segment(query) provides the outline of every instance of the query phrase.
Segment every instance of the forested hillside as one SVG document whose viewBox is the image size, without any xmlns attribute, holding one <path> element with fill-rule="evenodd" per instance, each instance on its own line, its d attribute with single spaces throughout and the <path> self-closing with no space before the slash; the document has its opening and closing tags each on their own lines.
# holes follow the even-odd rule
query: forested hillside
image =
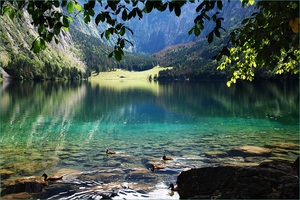
<svg viewBox="0 0 300 200">
<path fill-rule="evenodd" d="M 77 56 L 73 47 L 73 42 L 68 32 L 62 32 L 60 36 L 60 44 L 52 44 L 43 51 L 37 54 L 30 51 L 32 43 L 38 35 L 31 24 L 27 14 L 24 12 L 25 19 L 23 20 L 16 19 L 12 20 L 7 16 L 1 16 L 0 23 L 0 48 L 1 66 L 13 79 L 55 79 L 59 78 L 64 79 L 80 79 L 86 76 L 85 71 L 86 67 Z"/>
<path fill-rule="evenodd" d="M 206 29 L 202 31 L 199 37 L 200 39 L 195 42 L 170 46 L 160 51 L 153 54 L 160 66 L 166 67 L 171 66 L 175 67 L 171 70 L 160 71 L 158 79 L 161 80 L 188 80 L 223 79 L 228 79 L 228 75 L 230 74 L 230 69 L 222 70 L 218 70 L 217 68 L 223 60 L 216 61 L 215 57 L 229 41 L 230 37 L 229 33 L 233 30 L 241 26 L 243 20 L 251 15 L 255 8 L 251 6 L 244 8 L 241 7 L 241 3 L 238 1 L 234 1 L 225 4 L 219 16 L 224 18 L 222 24 L 223 30 L 219 39 L 215 34 L 212 35 L 213 39 L 212 43 L 209 44 L 207 38 L 203 37 L 209 37 L 209 31 L 213 29 L 210 23 L 205 24 Z M 259 66 L 254 69 L 255 79 L 285 78 L 298 78 L 298 74 L 286 73 L 283 75 L 276 74 L 276 70 L 274 68 L 267 66 Z"/>
<path fill-rule="evenodd" d="M 94 71 L 97 73 L 103 71 L 108 71 L 112 70 L 116 68 L 120 68 L 128 70 L 141 71 L 153 68 L 157 63 L 155 59 L 151 56 L 141 55 L 126 52 L 121 62 L 117 62 L 116 60 L 108 58 L 108 54 L 112 51 L 112 47 L 110 47 L 103 43 L 100 39 L 83 33 L 74 28 L 75 29 L 70 29 L 70 33 L 74 41 L 76 49 L 80 50 L 80 58 L 85 62 L 88 67 L 89 71 Z"/>
<path fill-rule="evenodd" d="M 257 11 L 254 5 L 243 8 L 240 1 L 223 2 L 218 1 L 218 5 L 206 13 L 204 18 L 213 20 L 204 21 L 203 24 L 198 23 L 197 28 L 193 27 L 195 18 L 199 13 L 195 13 L 195 4 L 186 4 L 179 10 L 172 12 L 171 6 L 177 5 L 169 2 L 169 8 L 162 12 L 155 10 L 146 14 L 139 13 L 139 17 L 133 18 L 129 21 L 126 20 L 131 5 L 118 16 L 118 26 L 125 28 L 121 31 L 115 28 L 107 29 L 111 25 L 107 21 L 114 22 L 109 14 L 110 10 L 96 16 L 93 9 L 89 7 L 91 3 L 96 10 L 109 8 L 102 8 L 99 3 L 81 0 L 77 2 L 88 9 L 83 12 L 73 13 L 75 1 L 68 1 L 66 8 L 58 3 L 57 8 L 67 15 L 59 19 L 60 28 L 52 27 L 48 30 L 55 31 L 44 38 L 39 34 L 47 30 L 43 25 L 34 27 L 27 11 L 22 11 L 21 18 L 13 17 L 11 13 L 0 17 L 0 48 L 1 66 L 11 77 L 19 79 L 78 79 L 87 78 L 93 72 L 109 71 L 118 68 L 138 71 L 147 70 L 158 64 L 163 67 L 174 67 L 174 70 L 167 70 L 160 73 L 159 79 L 188 79 L 192 80 L 213 79 L 223 79 L 235 72 L 232 66 L 222 71 L 216 70 L 222 61 L 217 62 L 214 58 L 227 44 L 231 44 L 228 39 L 236 36 L 230 35 L 234 29 L 241 26 L 241 22 L 252 14 Z M 258 72 L 256 78 L 273 77 L 274 73 L 265 64 L 262 68 L 258 67 L 252 71 Z M 110 53 L 116 49 L 115 43 L 118 37 L 123 43 L 119 45 L 117 52 Z M 295 60 L 295 56 L 290 52 L 286 56 Z M 31 50 L 45 49 L 39 53 L 33 53 Z M 120 63 L 107 55 L 112 55 L 118 60 L 122 59 Z M 123 56 L 123 49 L 136 54 L 126 52 Z M 148 8 L 154 2 L 149 1 Z M 224 49 L 229 53 L 229 46 Z M 53 40 L 48 44 L 46 49 L 46 42 Z M 33 41 L 38 41 L 32 47 Z M 43 39 L 36 40 L 38 36 Z M 119 12 L 123 9 L 122 5 Z M 133 46 L 129 45 L 132 41 Z"/>
<path fill-rule="evenodd" d="M 105 44 L 98 38 L 78 31 L 79 27 L 78 22 L 76 27 L 71 28 L 67 31 L 63 30 L 59 35 L 59 44 L 53 42 L 42 51 L 38 53 L 31 52 L 32 43 L 37 37 L 37 30 L 31 25 L 30 20 L 26 12 L 24 10 L 24 20 L 16 19 L 11 19 L 7 16 L 1 16 L 0 25 L 0 47 L 1 67 L 14 79 L 32 79 L 36 80 L 55 79 L 81 79 L 90 77 L 92 71 L 98 72 L 111 70 L 116 68 L 120 68 L 139 71 L 149 69 L 157 64 L 153 57 L 142 55 L 136 55 L 128 52 L 120 63 L 111 58 L 107 58 L 112 48 Z"/>
</svg>

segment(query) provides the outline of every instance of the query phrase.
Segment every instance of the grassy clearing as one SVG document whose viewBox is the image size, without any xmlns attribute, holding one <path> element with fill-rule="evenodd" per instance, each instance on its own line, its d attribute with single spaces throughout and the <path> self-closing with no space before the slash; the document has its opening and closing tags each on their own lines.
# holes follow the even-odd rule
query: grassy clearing
<svg viewBox="0 0 300 200">
<path fill-rule="evenodd" d="M 150 83 L 149 78 L 150 74 L 153 78 L 156 74 L 157 76 L 159 72 L 160 71 L 168 68 L 163 68 L 158 66 L 152 69 L 144 71 L 130 71 L 119 69 L 109 72 L 102 72 L 97 75 L 90 78 L 89 79 L 92 85 L 92 86 L 96 86 L 112 88 L 112 89 L 120 91 L 121 90 L 126 90 L 134 88 L 137 89 L 150 90 L 158 95 L 159 91 L 158 83 L 153 81 L 151 82 Z M 170 69 L 173 67 L 169 67 L 168 69 Z"/>
<path fill-rule="evenodd" d="M 159 71 L 172 68 L 173 67 L 165 68 L 164 68 L 157 66 L 149 70 L 143 71 L 129 71 L 121 69 L 118 69 L 114 71 L 108 72 L 100 72 L 98 75 L 94 76 L 91 77 L 91 80 L 95 80 L 99 81 L 104 80 L 143 80 L 148 81 L 150 76 L 155 77 L 153 76 L 158 75 Z"/>
</svg>

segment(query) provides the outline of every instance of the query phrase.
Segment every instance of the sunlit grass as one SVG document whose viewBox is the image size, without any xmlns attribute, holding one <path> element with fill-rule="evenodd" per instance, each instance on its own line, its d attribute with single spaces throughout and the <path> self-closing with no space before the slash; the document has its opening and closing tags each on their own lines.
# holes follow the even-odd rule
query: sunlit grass
<svg viewBox="0 0 300 200">
<path fill-rule="evenodd" d="M 93 76 L 89 79 L 92 85 L 93 86 L 97 86 L 111 88 L 118 91 L 132 89 L 136 89 L 151 90 L 154 94 L 159 94 L 159 91 L 158 82 L 154 81 L 149 81 L 149 77 L 153 77 L 158 75 L 159 71 L 166 69 L 170 69 L 173 67 L 165 68 L 164 68 L 157 66 L 149 70 L 143 71 L 129 71 L 121 69 L 117 69 L 113 71 L 109 72 L 101 72 L 97 75 Z"/>
</svg>

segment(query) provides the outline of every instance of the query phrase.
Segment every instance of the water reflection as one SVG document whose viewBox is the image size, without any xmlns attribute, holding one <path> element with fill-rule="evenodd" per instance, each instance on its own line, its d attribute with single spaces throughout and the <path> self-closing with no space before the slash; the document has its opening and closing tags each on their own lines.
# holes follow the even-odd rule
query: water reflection
<svg viewBox="0 0 300 200">
<path fill-rule="evenodd" d="M 139 183 L 139 187 L 144 185 L 147 191 L 156 184 L 163 183 L 164 187 L 157 189 L 164 189 L 170 181 L 175 181 L 178 173 L 185 168 L 197 167 L 235 162 L 248 162 L 243 158 L 208 158 L 206 152 L 225 152 L 234 147 L 242 145 L 251 145 L 262 146 L 275 142 L 289 142 L 298 143 L 299 123 L 299 85 L 291 82 L 272 82 L 240 83 L 228 88 L 224 82 L 179 83 L 179 82 L 159 84 L 155 82 L 135 85 L 131 83 L 121 82 L 106 83 L 85 81 L 73 82 L 46 82 L 18 82 L 2 83 L 0 91 L 1 95 L 0 111 L 1 123 L 0 142 L 1 168 L 12 172 L 15 177 L 21 176 L 38 175 L 45 171 L 52 172 L 62 168 L 75 169 L 80 172 L 79 182 L 88 180 L 109 184 L 117 182 Z M 161 164 L 161 156 L 166 153 L 173 156 L 175 160 L 167 165 L 165 170 L 152 174 L 147 166 L 152 162 L 157 162 Z M 292 160 L 298 155 L 298 149 L 283 153 L 278 151 L 272 157 L 282 157 Z M 115 156 L 106 157 L 105 152 L 106 148 L 112 148 L 119 153 Z M 43 197 L 47 198 L 56 192 L 50 191 Z M 266 158 L 252 158 L 255 162 Z"/>
</svg>

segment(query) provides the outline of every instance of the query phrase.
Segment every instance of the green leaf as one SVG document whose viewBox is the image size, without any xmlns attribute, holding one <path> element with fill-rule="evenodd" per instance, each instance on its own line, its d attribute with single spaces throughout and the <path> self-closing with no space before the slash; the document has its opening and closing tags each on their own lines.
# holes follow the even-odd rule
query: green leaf
<svg viewBox="0 0 300 200">
<path fill-rule="evenodd" d="M 125 34 L 125 27 L 123 26 L 120 30 L 119 34 L 122 36 Z"/>
<path fill-rule="evenodd" d="M 61 26 L 60 26 L 57 24 L 59 23 L 55 24 L 54 29 L 54 34 L 57 35 L 60 33 Z"/>
<path fill-rule="evenodd" d="M 63 19 L 63 26 L 67 28 L 68 26 L 69 28 L 69 22 L 68 17 L 64 16 Z"/>
<path fill-rule="evenodd" d="M 174 4 L 176 5 L 174 10 L 175 12 L 175 14 L 178 18 L 181 14 L 181 9 L 179 4 Z"/>
<path fill-rule="evenodd" d="M 217 2 L 217 6 L 219 10 L 222 10 L 223 5 L 221 0 L 220 0 L 218 1 Z"/>
<path fill-rule="evenodd" d="M 194 32 L 195 36 L 199 36 L 200 34 L 201 33 L 199 28 L 198 27 L 194 27 Z"/>
<path fill-rule="evenodd" d="M 114 56 L 117 61 L 120 62 L 122 58 L 122 51 L 120 50 L 115 50 L 114 52 Z"/>
<path fill-rule="evenodd" d="M 127 30 L 131 32 L 132 36 L 134 34 L 133 30 L 126 26 L 124 26 Z"/>
<path fill-rule="evenodd" d="M 82 9 L 81 5 L 76 2 L 75 1 L 75 6 L 78 11 L 80 12 Z"/>
<path fill-rule="evenodd" d="M 125 42 L 126 41 L 122 40 L 120 42 L 120 47 L 123 48 L 125 47 Z"/>
<path fill-rule="evenodd" d="M 49 33 L 46 38 L 48 42 L 51 42 L 54 35 L 53 33 Z"/>
<path fill-rule="evenodd" d="M 95 19 L 95 22 L 98 27 L 99 22 L 103 20 L 101 19 L 105 16 L 101 15 L 103 14 L 101 13 L 97 15 Z"/>
<path fill-rule="evenodd" d="M 67 5 L 67 9 L 68 13 L 72 13 L 74 10 L 75 6 L 75 2 L 74 1 L 70 1 Z"/>
<path fill-rule="evenodd" d="M 216 36 L 220 38 L 220 32 L 216 29 L 215 28 L 214 32 Z"/>
<path fill-rule="evenodd" d="M 44 39 L 40 39 L 40 49 L 45 50 L 46 48 L 46 44 Z"/>
<path fill-rule="evenodd" d="M 172 12 L 173 10 L 173 3 L 171 2 L 169 2 L 169 11 Z"/>
<path fill-rule="evenodd" d="M 112 57 L 114 52 L 110 52 L 112 53 L 109 53 L 108 57 L 111 58 Z"/>
<path fill-rule="evenodd" d="M 91 20 L 90 21 L 90 16 L 88 15 L 84 15 L 84 21 L 86 24 L 90 22 Z"/>
<path fill-rule="evenodd" d="M 246 18 L 240 23 L 244 25 L 245 24 L 249 22 L 249 18 Z"/>
<path fill-rule="evenodd" d="M 110 32 L 111 31 L 107 30 L 105 32 L 105 37 L 108 41 L 110 37 Z"/>
<path fill-rule="evenodd" d="M 40 36 L 43 32 L 45 27 L 44 25 L 40 25 L 38 28 L 38 32 Z"/>
<path fill-rule="evenodd" d="M 32 45 L 31 49 L 34 53 L 38 53 L 41 49 L 41 45 L 40 40 L 38 37 L 37 39 L 35 39 Z"/>
<path fill-rule="evenodd" d="M 138 9 L 137 8 L 136 12 L 138 15 L 141 20 L 143 16 L 142 12 Z"/>
<path fill-rule="evenodd" d="M 64 7 L 67 5 L 67 0 L 62 0 L 61 6 Z"/>
<path fill-rule="evenodd" d="M 59 42 L 59 41 L 55 36 L 55 43 L 58 44 Z"/>
<path fill-rule="evenodd" d="M 122 13 L 122 19 L 123 21 L 127 20 L 127 15 L 128 17 L 127 12 L 125 8 Z"/>
<path fill-rule="evenodd" d="M 188 33 L 190 35 L 193 33 L 194 27 L 190 29 Z"/>
<path fill-rule="evenodd" d="M 227 56 L 228 58 L 230 56 L 230 52 L 228 48 L 226 47 L 224 47 L 221 52 L 222 52 L 222 54 Z"/>
<path fill-rule="evenodd" d="M 90 8 L 94 8 L 95 4 L 95 0 L 89 0 L 88 3 Z"/>
<path fill-rule="evenodd" d="M 56 8 L 58 8 L 60 5 L 58 0 L 55 0 L 53 3 Z"/>
<path fill-rule="evenodd" d="M 220 53 L 218 53 L 215 57 L 214 55 L 214 59 L 218 61 L 221 60 L 222 56 L 224 56 Z"/>
<path fill-rule="evenodd" d="M 213 34 L 214 36 L 213 32 L 214 33 L 213 31 L 209 33 L 211 34 L 208 35 L 208 42 L 209 44 L 212 43 L 213 39 Z"/>
<path fill-rule="evenodd" d="M 147 13 L 150 13 L 152 10 L 154 6 L 152 1 L 147 1 L 145 7 Z"/>
<path fill-rule="evenodd" d="M 197 23 L 197 27 L 201 30 L 205 29 L 204 28 L 203 24 L 201 23 Z"/>
</svg>

